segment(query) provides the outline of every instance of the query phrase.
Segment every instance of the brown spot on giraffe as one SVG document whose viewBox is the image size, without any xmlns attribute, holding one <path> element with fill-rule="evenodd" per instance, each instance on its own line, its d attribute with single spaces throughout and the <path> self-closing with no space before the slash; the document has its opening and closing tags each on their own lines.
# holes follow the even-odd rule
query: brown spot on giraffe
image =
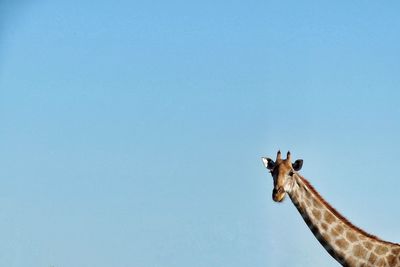
<svg viewBox="0 0 400 267">
<path fill-rule="evenodd" d="M 396 262 L 397 264 L 397 259 L 396 255 L 390 254 L 387 258 L 387 259 L 389 266 L 395 266 Z"/>
<path fill-rule="evenodd" d="M 371 250 L 373 246 L 373 244 L 372 243 L 368 241 L 364 241 L 363 244 L 363 245 L 366 249 Z"/>
<path fill-rule="evenodd" d="M 335 241 L 336 246 L 337 245 L 341 248 L 345 250 L 349 247 L 349 242 L 342 238 Z"/>
<path fill-rule="evenodd" d="M 368 261 L 370 264 L 374 264 L 376 262 L 377 258 L 377 256 L 373 253 L 371 251 L 369 258 L 368 257 Z"/>
<path fill-rule="evenodd" d="M 314 214 L 315 219 L 320 220 L 321 220 L 321 214 L 320 210 L 318 210 L 314 208 L 312 211 L 313 216 Z"/>
<path fill-rule="evenodd" d="M 331 234 L 334 236 L 339 236 L 340 235 L 333 227 L 331 230 Z"/>
<path fill-rule="evenodd" d="M 325 211 L 324 216 L 324 220 L 329 224 L 333 223 L 335 221 L 335 217 L 328 211 Z"/>
<path fill-rule="evenodd" d="M 346 232 L 346 237 L 350 242 L 354 242 L 358 240 L 357 235 L 355 233 L 351 232 Z"/>
<path fill-rule="evenodd" d="M 392 253 L 396 255 L 399 254 L 400 254 L 400 248 L 392 248 Z"/>
<path fill-rule="evenodd" d="M 325 231 L 329 230 L 328 229 L 328 225 L 326 223 L 322 222 L 321 224 L 321 228 Z"/>
<path fill-rule="evenodd" d="M 358 244 L 353 247 L 353 255 L 356 257 L 364 258 L 366 256 L 367 252 L 367 250 L 363 248 L 360 244 Z"/>
<path fill-rule="evenodd" d="M 374 251 L 376 254 L 381 255 L 382 255 L 388 252 L 388 248 L 384 246 L 380 245 L 376 247 Z"/>
</svg>

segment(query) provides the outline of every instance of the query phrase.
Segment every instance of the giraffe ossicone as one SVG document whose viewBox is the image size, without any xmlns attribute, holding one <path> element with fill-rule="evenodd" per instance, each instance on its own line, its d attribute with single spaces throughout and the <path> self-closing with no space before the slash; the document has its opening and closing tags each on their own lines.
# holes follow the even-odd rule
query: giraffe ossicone
<svg viewBox="0 0 400 267">
<path fill-rule="evenodd" d="M 382 240 L 366 232 L 354 225 L 333 208 L 329 203 L 325 201 L 312 185 L 297 172 L 302 168 L 303 160 L 291 161 L 291 155 L 288 151 L 286 159 L 282 159 L 281 151 L 278 151 L 275 161 L 264 156 L 262 160 L 265 166 L 270 172 L 273 178 L 273 184 L 272 199 L 276 202 L 282 202 L 287 193 L 313 234 L 330 255 L 338 261 L 342 266 L 353 267 L 400 267 L 400 244 L 390 242 Z"/>
</svg>

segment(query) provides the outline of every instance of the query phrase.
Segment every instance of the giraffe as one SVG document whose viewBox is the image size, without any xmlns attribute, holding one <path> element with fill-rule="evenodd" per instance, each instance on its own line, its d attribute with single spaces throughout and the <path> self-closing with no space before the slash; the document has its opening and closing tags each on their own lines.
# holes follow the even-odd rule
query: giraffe
<svg viewBox="0 0 400 267">
<path fill-rule="evenodd" d="M 382 240 L 377 237 L 366 232 L 354 225 L 344 217 L 327 202 L 324 199 L 308 181 L 298 173 L 303 164 L 303 160 L 297 160 L 292 164 L 290 152 L 288 152 L 285 160 L 282 159 L 281 152 L 278 151 L 275 162 L 269 158 L 263 157 L 262 160 L 265 166 L 270 172 L 273 178 L 274 188 L 273 187 L 272 197 L 275 202 L 282 202 L 287 194 L 316 238 L 332 257 L 338 261 L 342 266 L 351 267 L 400 267 L 400 244 L 390 242 Z"/>
</svg>

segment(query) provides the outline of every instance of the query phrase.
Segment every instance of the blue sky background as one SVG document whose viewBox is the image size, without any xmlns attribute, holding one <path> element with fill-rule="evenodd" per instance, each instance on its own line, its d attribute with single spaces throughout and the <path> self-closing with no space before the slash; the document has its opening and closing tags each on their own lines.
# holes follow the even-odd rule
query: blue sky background
<svg viewBox="0 0 400 267">
<path fill-rule="evenodd" d="M 304 159 L 303 173 L 329 202 L 358 226 L 385 239 L 400 242 L 399 180 L 398 165 L 400 126 L 400 22 L 398 2 L 348 1 L 217 1 L 40 1 L 0 1 L 0 266 L 108 267 L 313 266 L 337 266 L 312 235 L 291 203 L 276 204 L 271 201 L 272 179 L 261 164 L 260 156 L 274 156 L 277 150 L 291 150 L 294 157 Z"/>
</svg>

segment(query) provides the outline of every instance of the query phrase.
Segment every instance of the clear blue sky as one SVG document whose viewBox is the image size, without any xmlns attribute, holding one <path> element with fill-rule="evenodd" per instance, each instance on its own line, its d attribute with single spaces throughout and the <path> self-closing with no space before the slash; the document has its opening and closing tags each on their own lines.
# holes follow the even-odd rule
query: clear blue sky
<svg viewBox="0 0 400 267">
<path fill-rule="evenodd" d="M 400 22 L 398 2 L 354 1 L 196 1 L 37 1 L 0 1 L 0 266 L 65 267 L 192 267 L 337 266 L 312 235 L 289 200 L 280 205 L 271 201 L 272 179 L 261 164 L 260 156 L 275 156 L 277 149 L 291 150 L 294 157 L 305 159 L 302 172 L 329 202 L 358 226 L 385 239 L 400 243 L 400 230 L 398 154 L 400 149 Z"/>
</svg>

